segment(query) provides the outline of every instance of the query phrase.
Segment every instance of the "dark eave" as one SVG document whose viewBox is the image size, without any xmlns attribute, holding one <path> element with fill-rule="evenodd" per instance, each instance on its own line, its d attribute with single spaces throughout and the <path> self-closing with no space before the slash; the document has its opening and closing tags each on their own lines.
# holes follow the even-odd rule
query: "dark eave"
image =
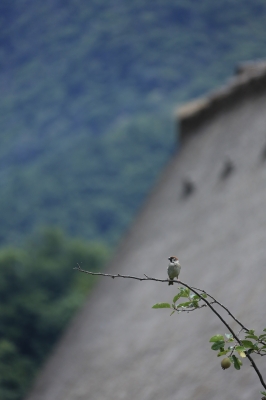
<svg viewBox="0 0 266 400">
<path fill-rule="evenodd" d="M 249 62 L 243 63 L 237 66 L 234 76 L 223 86 L 219 89 L 203 97 L 185 104 L 178 108 L 176 115 L 177 114 L 180 136 L 180 141 L 183 142 L 188 138 L 189 134 L 197 129 L 208 120 L 220 113 L 233 106 L 238 102 L 249 97 L 259 94 L 266 91 L 266 61 L 259 61 L 257 62 Z"/>
</svg>

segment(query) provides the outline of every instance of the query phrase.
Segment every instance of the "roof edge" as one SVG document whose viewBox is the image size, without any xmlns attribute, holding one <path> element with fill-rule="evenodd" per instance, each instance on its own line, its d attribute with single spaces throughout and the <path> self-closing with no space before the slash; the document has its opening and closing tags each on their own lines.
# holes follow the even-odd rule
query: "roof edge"
<svg viewBox="0 0 266 400">
<path fill-rule="evenodd" d="M 178 121 L 180 142 L 182 143 L 187 140 L 191 133 L 207 121 L 219 113 L 233 106 L 236 102 L 253 95 L 261 93 L 266 91 L 266 60 L 260 61 L 250 61 L 237 65 L 234 76 L 223 86 L 217 90 L 208 94 L 204 97 L 194 100 L 183 105 L 177 109 L 176 116 Z"/>
</svg>

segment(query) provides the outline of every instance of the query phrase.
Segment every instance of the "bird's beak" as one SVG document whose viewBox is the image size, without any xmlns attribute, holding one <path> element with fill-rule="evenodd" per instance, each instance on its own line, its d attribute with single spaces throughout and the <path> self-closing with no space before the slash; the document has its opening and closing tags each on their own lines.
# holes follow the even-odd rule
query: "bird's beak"
<svg viewBox="0 0 266 400">
<path fill-rule="evenodd" d="M 168 257 L 169 262 L 170 261 L 170 257 Z"/>
</svg>

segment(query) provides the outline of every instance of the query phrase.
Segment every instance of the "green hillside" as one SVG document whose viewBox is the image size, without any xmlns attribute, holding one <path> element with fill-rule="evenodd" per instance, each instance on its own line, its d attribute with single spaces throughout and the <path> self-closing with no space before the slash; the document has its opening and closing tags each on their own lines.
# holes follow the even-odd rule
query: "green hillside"
<svg viewBox="0 0 266 400">
<path fill-rule="evenodd" d="M 86 268 L 97 270 L 102 266 L 107 254 L 106 246 L 90 242 L 100 240 L 112 245 L 117 242 L 139 208 L 162 168 L 178 147 L 173 118 L 173 110 L 177 104 L 199 96 L 221 84 L 232 72 L 237 62 L 266 57 L 266 2 L 262 0 L 223 0 L 216 2 L 209 0 L 88 0 L 0 0 L 0 246 L 0 330 L 0 400 L 20 400 L 27 390 L 40 365 L 74 312 L 81 304 L 95 281 L 76 273 L 71 269 L 80 261 Z M 64 234 L 54 228 L 37 234 L 39 228 L 46 226 L 60 227 Z M 34 239 L 24 241 L 30 233 Z"/>
<path fill-rule="evenodd" d="M 266 57 L 266 3 L 262 0 L 222 0 L 218 2 L 186 0 L 135 0 L 131 2 L 100 0 L 48 0 L 44 2 L 37 0 L 0 0 L 0 86 L 1 90 L 0 109 L 0 189 L 0 243 L 18 243 L 39 225 L 58 225 L 72 235 L 91 239 L 100 238 L 114 243 L 126 227 L 176 145 L 173 131 L 172 110 L 176 104 L 198 96 L 215 87 L 231 74 L 236 63 L 243 60 Z"/>
</svg>

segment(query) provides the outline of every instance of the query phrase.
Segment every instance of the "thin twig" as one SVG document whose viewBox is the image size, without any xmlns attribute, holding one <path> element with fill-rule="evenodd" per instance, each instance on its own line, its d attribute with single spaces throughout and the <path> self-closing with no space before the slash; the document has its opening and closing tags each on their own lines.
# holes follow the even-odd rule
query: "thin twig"
<svg viewBox="0 0 266 400">
<path fill-rule="evenodd" d="M 184 309 L 180 308 L 180 310 L 178 307 L 174 307 L 175 311 L 179 312 L 177 313 L 182 312 L 188 312 L 186 313 L 193 311 L 206 307 L 208 307 L 207 304 L 203 304 L 203 305 L 196 307 L 192 307 L 189 309 Z M 215 303 L 214 301 L 209 304 L 213 304 Z"/>
<path fill-rule="evenodd" d="M 234 317 L 230 311 L 213 297 L 203 290 L 192 287 L 179 280 L 170 282 L 177 283 L 191 290 L 195 294 L 202 300 L 206 303 L 206 304 L 212 311 L 221 321 L 226 327 L 230 332 L 236 341 L 241 345 L 241 342 L 237 335 L 219 313 L 215 309 L 212 305 L 214 302 L 210 302 L 199 293 L 200 292 L 207 295 L 209 297 L 216 303 L 220 305 L 224 309 L 225 309 L 228 313 L 246 332 L 248 329 Z M 118 278 L 134 279 L 140 281 L 148 281 L 165 282 L 169 282 L 169 279 L 158 279 L 150 277 L 144 274 L 145 278 L 142 278 L 134 276 L 118 274 L 106 274 L 98 272 L 92 272 L 81 269 L 80 264 L 76 264 L 79 266 L 74 268 L 74 269 L 84 273 L 92 275 L 109 277 L 114 278 L 120 277 Z M 266 385 L 260 372 L 256 364 L 250 354 L 246 353 L 246 357 L 250 360 L 251 364 L 258 376 L 263 387 L 266 389 Z"/>
<path fill-rule="evenodd" d="M 193 288 L 200 291 L 205 294 L 212 299 L 219 305 L 234 319 L 244 330 L 248 332 L 250 330 L 244 326 L 229 310 L 229 309 L 224 306 L 223 304 L 218 301 L 212 296 L 204 290 L 196 288 Z"/>
<path fill-rule="evenodd" d="M 200 289 L 194 287 L 194 289 L 198 290 L 205 294 L 209 297 L 214 300 L 214 304 L 215 303 L 222 307 L 231 317 L 233 319 L 240 325 L 242 329 L 248 333 L 250 330 L 241 323 L 230 311 L 230 310 L 221 303 L 208 293 L 204 290 Z M 258 342 L 264 345 L 266 345 L 266 341 L 265 343 L 263 340 L 258 339 Z"/>
</svg>

